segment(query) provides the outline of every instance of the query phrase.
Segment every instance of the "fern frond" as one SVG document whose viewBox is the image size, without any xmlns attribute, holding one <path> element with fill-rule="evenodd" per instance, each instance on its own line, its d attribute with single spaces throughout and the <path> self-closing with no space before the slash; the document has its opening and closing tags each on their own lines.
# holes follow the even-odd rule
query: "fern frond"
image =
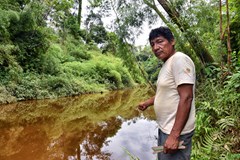
<svg viewBox="0 0 240 160">
<path fill-rule="evenodd" d="M 214 143 L 214 139 L 212 134 L 208 134 L 204 136 L 204 139 L 202 145 L 202 149 L 208 154 L 210 154 L 212 151 Z"/>
<path fill-rule="evenodd" d="M 235 118 L 231 117 L 232 116 L 229 116 L 222 118 L 216 122 L 219 126 L 221 128 L 219 129 L 225 130 L 229 128 L 230 127 L 234 127 L 235 125 Z"/>
</svg>

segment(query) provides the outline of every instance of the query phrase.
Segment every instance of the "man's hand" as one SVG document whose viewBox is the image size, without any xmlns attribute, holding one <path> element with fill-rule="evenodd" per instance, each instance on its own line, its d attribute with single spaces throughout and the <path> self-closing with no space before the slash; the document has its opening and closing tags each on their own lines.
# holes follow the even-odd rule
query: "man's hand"
<svg viewBox="0 0 240 160">
<path fill-rule="evenodd" d="M 146 102 L 142 102 L 138 105 L 138 109 L 142 111 L 146 110 L 148 107 L 145 103 Z"/>
<path fill-rule="evenodd" d="M 155 96 L 152 97 L 145 101 L 140 103 L 138 106 L 138 109 L 142 111 L 146 110 L 149 106 L 153 105 L 154 103 Z"/>
<path fill-rule="evenodd" d="M 166 153 L 171 153 L 169 154 L 173 153 L 177 151 L 179 146 L 179 141 L 178 137 L 174 136 L 173 136 L 170 134 L 166 140 L 164 146 L 163 152 Z"/>
</svg>

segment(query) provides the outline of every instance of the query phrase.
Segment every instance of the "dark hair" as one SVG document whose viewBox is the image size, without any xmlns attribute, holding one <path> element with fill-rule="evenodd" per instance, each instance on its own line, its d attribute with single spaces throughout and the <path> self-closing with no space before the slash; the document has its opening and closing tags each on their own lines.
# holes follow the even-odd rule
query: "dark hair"
<svg viewBox="0 0 240 160">
<path fill-rule="evenodd" d="M 162 36 L 168 40 L 169 42 L 175 39 L 174 38 L 174 37 L 171 31 L 168 27 L 161 26 L 161 27 L 153 29 L 151 31 L 149 35 L 149 42 L 154 39 L 160 36 Z"/>
</svg>

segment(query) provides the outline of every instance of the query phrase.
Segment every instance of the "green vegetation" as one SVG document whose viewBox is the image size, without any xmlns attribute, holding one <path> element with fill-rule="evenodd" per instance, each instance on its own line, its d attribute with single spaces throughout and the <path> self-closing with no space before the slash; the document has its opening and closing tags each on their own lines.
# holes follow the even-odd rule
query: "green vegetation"
<svg viewBox="0 0 240 160">
<path fill-rule="evenodd" d="M 98 24 L 91 24 L 92 28 L 89 33 L 85 30 L 80 30 L 76 25 L 76 17 L 69 15 L 69 20 L 67 17 L 72 4 L 66 2 L 66 4 L 50 4 L 59 11 L 52 13 L 50 22 L 46 23 L 44 16 L 49 9 L 46 5 L 47 1 L 43 3 L 25 1 L 21 3 L 17 1 L 7 1 L 1 2 L 0 14 L 0 21 L 1 25 L 0 30 L 0 80 L 1 92 L 0 97 L 1 103 L 10 103 L 20 100 L 39 99 L 78 95 L 80 94 L 94 92 L 102 92 L 108 90 L 122 89 L 128 87 L 132 87 L 137 84 L 141 84 L 145 82 L 141 75 L 140 71 L 136 66 L 136 62 L 126 63 L 131 61 L 130 50 L 126 48 L 127 43 L 122 43 L 119 48 L 115 42 L 120 40 L 115 34 L 107 33 L 104 27 L 100 28 L 104 31 L 99 33 L 99 27 L 95 28 Z M 97 46 L 107 40 L 108 49 L 101 49 Z M 54 27 L 49 27 L 50 23 L 54 21 Z M 60 10 L 61 8 L 65 12 L 62 16 Z M 124 51 L 124 55 L 120 54 Z"/>
<path fill-rule="evenodd" d="M 240 158 L 240 137 L 239 139 L 240 131 L 240 116 L 239 118 L 240 112 L 239 106 L 240 102 L 240 96 L 239 92 L 240 86 L 240 74 L 239 70 L 240 66 L 240 58 L 234 67 L 235 70 L 222 81 L 222 76 L 221 69 L 212 65 L 207 68 L 209 74 L 207 75 L 212 78 L 205 79 L 198 84 L 196 104 L 197 110 L 197 118 L 195 134 L 193 145 L 193 159 L 210 160 L 217 160 L 221 159 L 226 160 L 234 160 Z M 236 56 L 233 60 L 237 61 Z"/>
<path fill-rule="evenodd" d="M 18 64 L 18 69 L 11 66 L 3 67 L 6 71 L 1 73 L 1 84 L 4 86 L 6 94 L 10 94 L 18 100 L 35 99 L 39 99 L 57 97 L 77 95 L 84 93 L 95 92 L 100 92 L 108 90 L 121 89 L 125 87 L 131 87 L 135 85 L 135 81 L 131 75 L 128 68 L 123 65 L 123 61 L 119 58 L 106 54 L 102 55 L 99 50 L 86 50 L 87 46 L 83 44 L 76 46 L 71 42 L 65 41 L 65 46 L 55 43 L 51 43 L 45 54 L 40 57 L 41 61 L 38 63 L 32 61 L 28 64 L 29 61 L 24 60 L 25 64 Z"/>
</svg>

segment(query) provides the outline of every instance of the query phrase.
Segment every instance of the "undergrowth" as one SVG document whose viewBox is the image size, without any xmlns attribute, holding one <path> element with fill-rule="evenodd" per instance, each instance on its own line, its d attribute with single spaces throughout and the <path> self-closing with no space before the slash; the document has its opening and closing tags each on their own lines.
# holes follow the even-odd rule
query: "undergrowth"
<svg viewBox="0 0 240 160">
<path fill-rule="evenodd" d="M 239 106 L 240 102 L 240 75 L 239 66 L 235 65 L 229 73 L 228 71 L 228 76 L 222 79 L 222 75 L 226 73 L 218 68 L 211 68 L 218 72 L 210 72 L 215 74 L 207 75 L 212 78 L 207 78 L 203 81 L 198 84 L 197 94 L 196 99 L 196 110 L 197 108 L 196 117 L 197 115 L 196 128 L 195 133 L 193 141 L 193 145 L 192 160 L 233 160 L 240 159 L 240 117 L 240 110 Z"/>
</svg>

